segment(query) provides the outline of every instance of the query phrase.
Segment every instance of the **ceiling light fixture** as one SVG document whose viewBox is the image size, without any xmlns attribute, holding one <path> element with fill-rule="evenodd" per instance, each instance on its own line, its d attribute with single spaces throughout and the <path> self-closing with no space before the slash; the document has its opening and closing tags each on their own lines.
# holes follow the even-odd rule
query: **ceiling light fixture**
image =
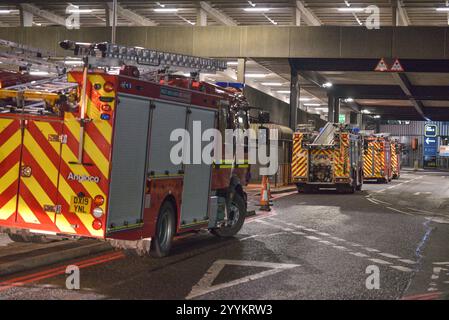
<svg viewBox="0 0 449 320">
<path fill-rule="evenodd" d="M 238 66 L 238 61 L 228 61 L 227 64 L 229 66 Z"/>
<path fill-rule="evenodd" d="M 305 103 L 304 106 L 318 107 L 322 105 L 319 103 Z"/>
<path fill-rule="evenodd" d="M 331 87 L 334 85 L 330 82 L 327 82 L 323 84 L 322 87 L 327 88 Z"/>
<path fill-rule="evenodd" d="M 302 97 L 298 100 L 303 101 L 310 101 L 313 99 L 305 97 Z"/>
<path fill-rule="evenodd" d="M 253 73 L 255 74 L 245 74 L 245 77 L 248 78 L 264 78 L 268 75 L 264 74 L 259 74 Z"/>
<path fill-rule="evenodd" d="M 173 8 L 157 8 L 152 10 L 154 10 L 154 12 L 163 13 L 171 13 L 178 12 L 179 9 Z"/>
<path fill-rule="evenodd" d="M 266 12 L 270 11 L 270 8 L 265 8 L 259 7 L 261 8 L 253 7 L 251 8 L 244 8 L 244 11 L 249 12 Z"/>
<path fill-rule="evenodd" d="M 441 8 L 436 8 L 436 11 L 443 12 L 449 12 L 449 7 L 439 7 Z"/>
<path fill-rule="evenodd" d="M 45 71 L 42 71 L 36 70 L 34 71 L 30 71 L 29 73 L 30 75 L 41 76 L 49 75 L 49 73 Z"/>
<path fill-rule="evenodd" d="M 348 7 L 346 8 L 338 8 L 338 11 L 343 12 L 363 12 L 366 10 L 363 8 Z"/>
<path fill-rule="evenodd" d="M 68 9 L 67 12 L 70 13 L 79 13 L 77 14 L 84 13 L 92 13 L 93 10 L 91 9 L 87 9 L 71 8 L 73 9 Z"/>
<path fill-rule="evenodd" d="M 1 9 L 0 12 L 0 14 L 7 14 L 11 13 L 12 10 L 7 10 Z"/>
<path fill-rule="evenodd" d="M 277 92 L 277 93 L 284 94 L 288 94 L 292 93 L 288 90 L 280 90 L 278 91 Z"/>
<path fill-rule="evenodd" d="M 267 86 L 282 86 L 283 84 L 284 83 L 276 82 L 265 82 L 261 83 L 262 85 Z"/>
</svg>

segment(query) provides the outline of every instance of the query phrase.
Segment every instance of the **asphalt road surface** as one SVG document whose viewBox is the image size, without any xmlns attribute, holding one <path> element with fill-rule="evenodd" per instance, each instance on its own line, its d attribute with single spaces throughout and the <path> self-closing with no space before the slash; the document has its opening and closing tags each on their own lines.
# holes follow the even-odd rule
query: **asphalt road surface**
<svg viewBox="0 0 449 320">
<path fill-rule="evenodd" d="M 71 263 L 80 266 L 80 290 L 66 290 L 65 264 L 47 267 L 0 279 L 0 299 L 445 299 L 449 297 L 449 173 L 408 172 L 389 184 L 365 184 L 362 192 L 354 194 L 338 194 L 334 191 L 323 191 L 312 194 L 300 194 L 293 192 L 278 195 L 272 211 L 249 218 L 236 239 L 220 240 L 206 233 L 202 233 L 177 239 L 171 256 L 163 259 L 140 257 L 129 253 L 115 252 L 85 258 Z M 0 238 L 0 245 L 8 244 L 4 238 Z"/>
</svg>

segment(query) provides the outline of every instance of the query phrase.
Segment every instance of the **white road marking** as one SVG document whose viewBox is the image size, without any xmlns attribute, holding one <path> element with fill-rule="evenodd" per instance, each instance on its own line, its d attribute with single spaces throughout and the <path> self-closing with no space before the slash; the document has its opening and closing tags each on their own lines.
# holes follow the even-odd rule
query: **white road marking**
<svg viewBox="0 0 449 320">
<path fill-rule="evenodd" d="M 366 258 L 370 257 L 369 256 L 365 254 L 358 252 L 349 252 L 349 254 L 359 257 Z"/>
<path fill-rule="evenodd" d="M 390 266 L 391 268 L 404 272 L 412 272 L 413 270 L 409 268 L 401 266 Z"/>
<path fill-rule="evenodd" d="M 336 245 L 332 247 L 335 248 L 339 250 L 346 251 L 350 250 L 348 249 L 347 248 L 343 246 L 339 246 Z"/>
<path fill-rule="evenodd" d="M 376 252 L 376 253 L 381 251 L 373 248 L 367 247 L 363 247 L 364 250 L 371 252 Z"/>
<path fill-rule="evenodd" d="M 186 299 L 192 299 L 199 296 L 222 289 L 248 282 L 268 276 L 276 274 L 285 270 L 295 268 L 301 266 L 297 264 L 275 263 L 254 261 L 236 260 L 216 260 L 207 271 L 206 273 L 192 289 Z M 234 280 L 216 285 L 211 285 L 223 269 L 227 265 L 254 267 L 270 268 L 270 270 L 263 271 L 252 275 L 243 277 L 239 279 Z"/>
<path fill-rule="evenodd" d="M 329 241 L 324 240 L 320 240 L 319 242 L 324 244 L 333 246 L 336 244 Z"/>
<path fill-rule="evenodd" d="M 403 259 L 399 256 L 393 254 L 382 252 L 380 250 L 369 247 L 366 247 L 356 243 L 348 241 L 347 240 L 329 235 L 328 237 L 337 241 L 342 241 L 352 246 L 356 247 L 360 247 L 364 250 L 369 252 L 374 253 L 380 256 L 392 259 L 408 264 L 415 264 L 415 262 L 411 260 L 407 259 Z M 353 252 L 349 249 L 343 246 L 336 245 L 335 243 L 312 236 L 300 231 L 293 231 L 292 234 L 297 234 L 303 236 L 308 239 L 317 241 L 323 244 L 329 245 L 336 249 L 342 250 L 347 252 L 355 256 L 365 258 L 369 258 L 369 256 L 365 254 L 357 252 Z M 285 222 L 278 218 L 269 218 L 269 220 L 279 222 L 277 223 L 287 224 L 298 229 L 300 228 L 303 230 L 311 230 L 305 227 Z M 369 260 L 376 263 L 388 265 L 393 265 L 395 264 L 388 261 L 381 259 L 371 258 L 367 260 Z M 284 229 L 283 227 L 274 223 L 269 223 L 265 221 L 258 221 L 261 223 L 270 225 L 276 228 Z M 399 267 L 394 269 L 401 271 L 408 272 L 410 268 L 394 265 L 397 267 Z M 315 230 L 314 233 L 323 235 L 323 233 Z"/>
<path fill-rule="evenodd" d="M 408 259 L 399 259 L 399 261 L 400 261 L 407 264 L 416 264 L 416 262 Z"/>
<path fill-rule="evenodd" d="M 413 194 L 417 196 L 418 196 L 422 194 L 426 195 L 431 194 L 433 193 L 429 192 L 417 192 Z"/>
<path fill-rule="evenodd" d="M 390 207 L 386 207 L 387 209 L 398 212 L 404 214 L 408 215 L 413 216 L 413 215 L 407 212 L 394 208 Z"/>
<path fill-rule="evenodd" d="M 304 236 L 307 238 L 313 240 L 322 240 L 320 238 L 313 236 Z"/>
<path fill-rule="evenodd" d="M 398 259 L 401 257 L 392 254 L 386 253 L 384 253 L 380 252 L 379 255 L 381 255 L 385 257 L 394 259 Z"/>
<path fill-rule="evenodd" d="M 380 204 L 380 203 L 375 200 L 371 198 L 367 197 L 366 199 L 371 202 L 377 205 Z"/>
</svg>

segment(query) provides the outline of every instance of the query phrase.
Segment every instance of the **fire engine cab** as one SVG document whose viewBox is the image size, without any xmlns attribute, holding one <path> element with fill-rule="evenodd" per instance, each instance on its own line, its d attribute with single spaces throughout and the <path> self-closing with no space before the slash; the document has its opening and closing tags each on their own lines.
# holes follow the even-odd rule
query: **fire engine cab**
<svg viewBox="0 0 449 320">
<path fill-rule="evenodd" d="M 175 235 L 205 229 L 220 237 L 234 236 L 243 225 L 246 213 L 246 195 L 242 188 L 246 183 L 248 164 L 238 164 L 235 158 L 209 162 L 172 163 L 170 155 L 176 142 L 170 137 L 175 129 L 184 129 L 192 139 L 200 137 L 208 129 L 248 129 L 248 105 L 240 92 L 198 81 L 196 76 L 190 77 L 174 74 L 165 67 L 172 66 L 210 72 L 224 69 L 226 64 L 222 61 L 106 44 L 83 44 L 66 41 L 60 45 L 83 59 L 84 67 L 67 72 L 67 81 L 62 83 L 49 79 L 7 88 L 0 91 L 0 230 L 7 232 L 14 241 L 43 241 L 53 237 L 87 237 L 112 240 L 119 246 L 134 245 L 158 257 L 168 255 Z M 194 160 L 198 155 L 193 141 L 186 148 Z M 200 132 L 194 132 L 195 123 L 200 123 Z M 201 150 L 207 143 L 200 140 Z M 139 74 L 144 67 L 148 73 Z"/>
</svg>

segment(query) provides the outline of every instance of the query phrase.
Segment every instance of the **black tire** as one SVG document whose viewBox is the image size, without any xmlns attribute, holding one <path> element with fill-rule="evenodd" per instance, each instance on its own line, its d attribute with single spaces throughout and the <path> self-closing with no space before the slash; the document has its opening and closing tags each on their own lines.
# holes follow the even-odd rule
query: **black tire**
<svg viewBox="0 0 449 320">
<path fill-rule="evenodd" d="M 156 225 L 156 230 L 155 235 L 151 242 L 150 256 L 157 258 L 161 258 L 167 256 L 170 252 L 175 234 L 176 230 L 176 222 L 175 209 L 171 202 L 165 201 L 161 207 L 159 213 Z"/>
<path fill-rule="evenodd" d="M 305 185 L 303 184 L 296 184 L 298 193 L 304 193 L 305 191 Z"/>
<path fill-rule="evenodd" d="M 234 222 L 230 225 L 225 227 L 213 229 L 212 228 L 211 233 L 218 237 L 223 238 L 227 238 L 235 236 L 239 232 L 243 225 L 245 220 L 246 214 L 246 207 L 245 203 L 243 199 L 239 194 L 235 194 L 231 203 L 231 210 L 229 220 Z"/>
</svg>

